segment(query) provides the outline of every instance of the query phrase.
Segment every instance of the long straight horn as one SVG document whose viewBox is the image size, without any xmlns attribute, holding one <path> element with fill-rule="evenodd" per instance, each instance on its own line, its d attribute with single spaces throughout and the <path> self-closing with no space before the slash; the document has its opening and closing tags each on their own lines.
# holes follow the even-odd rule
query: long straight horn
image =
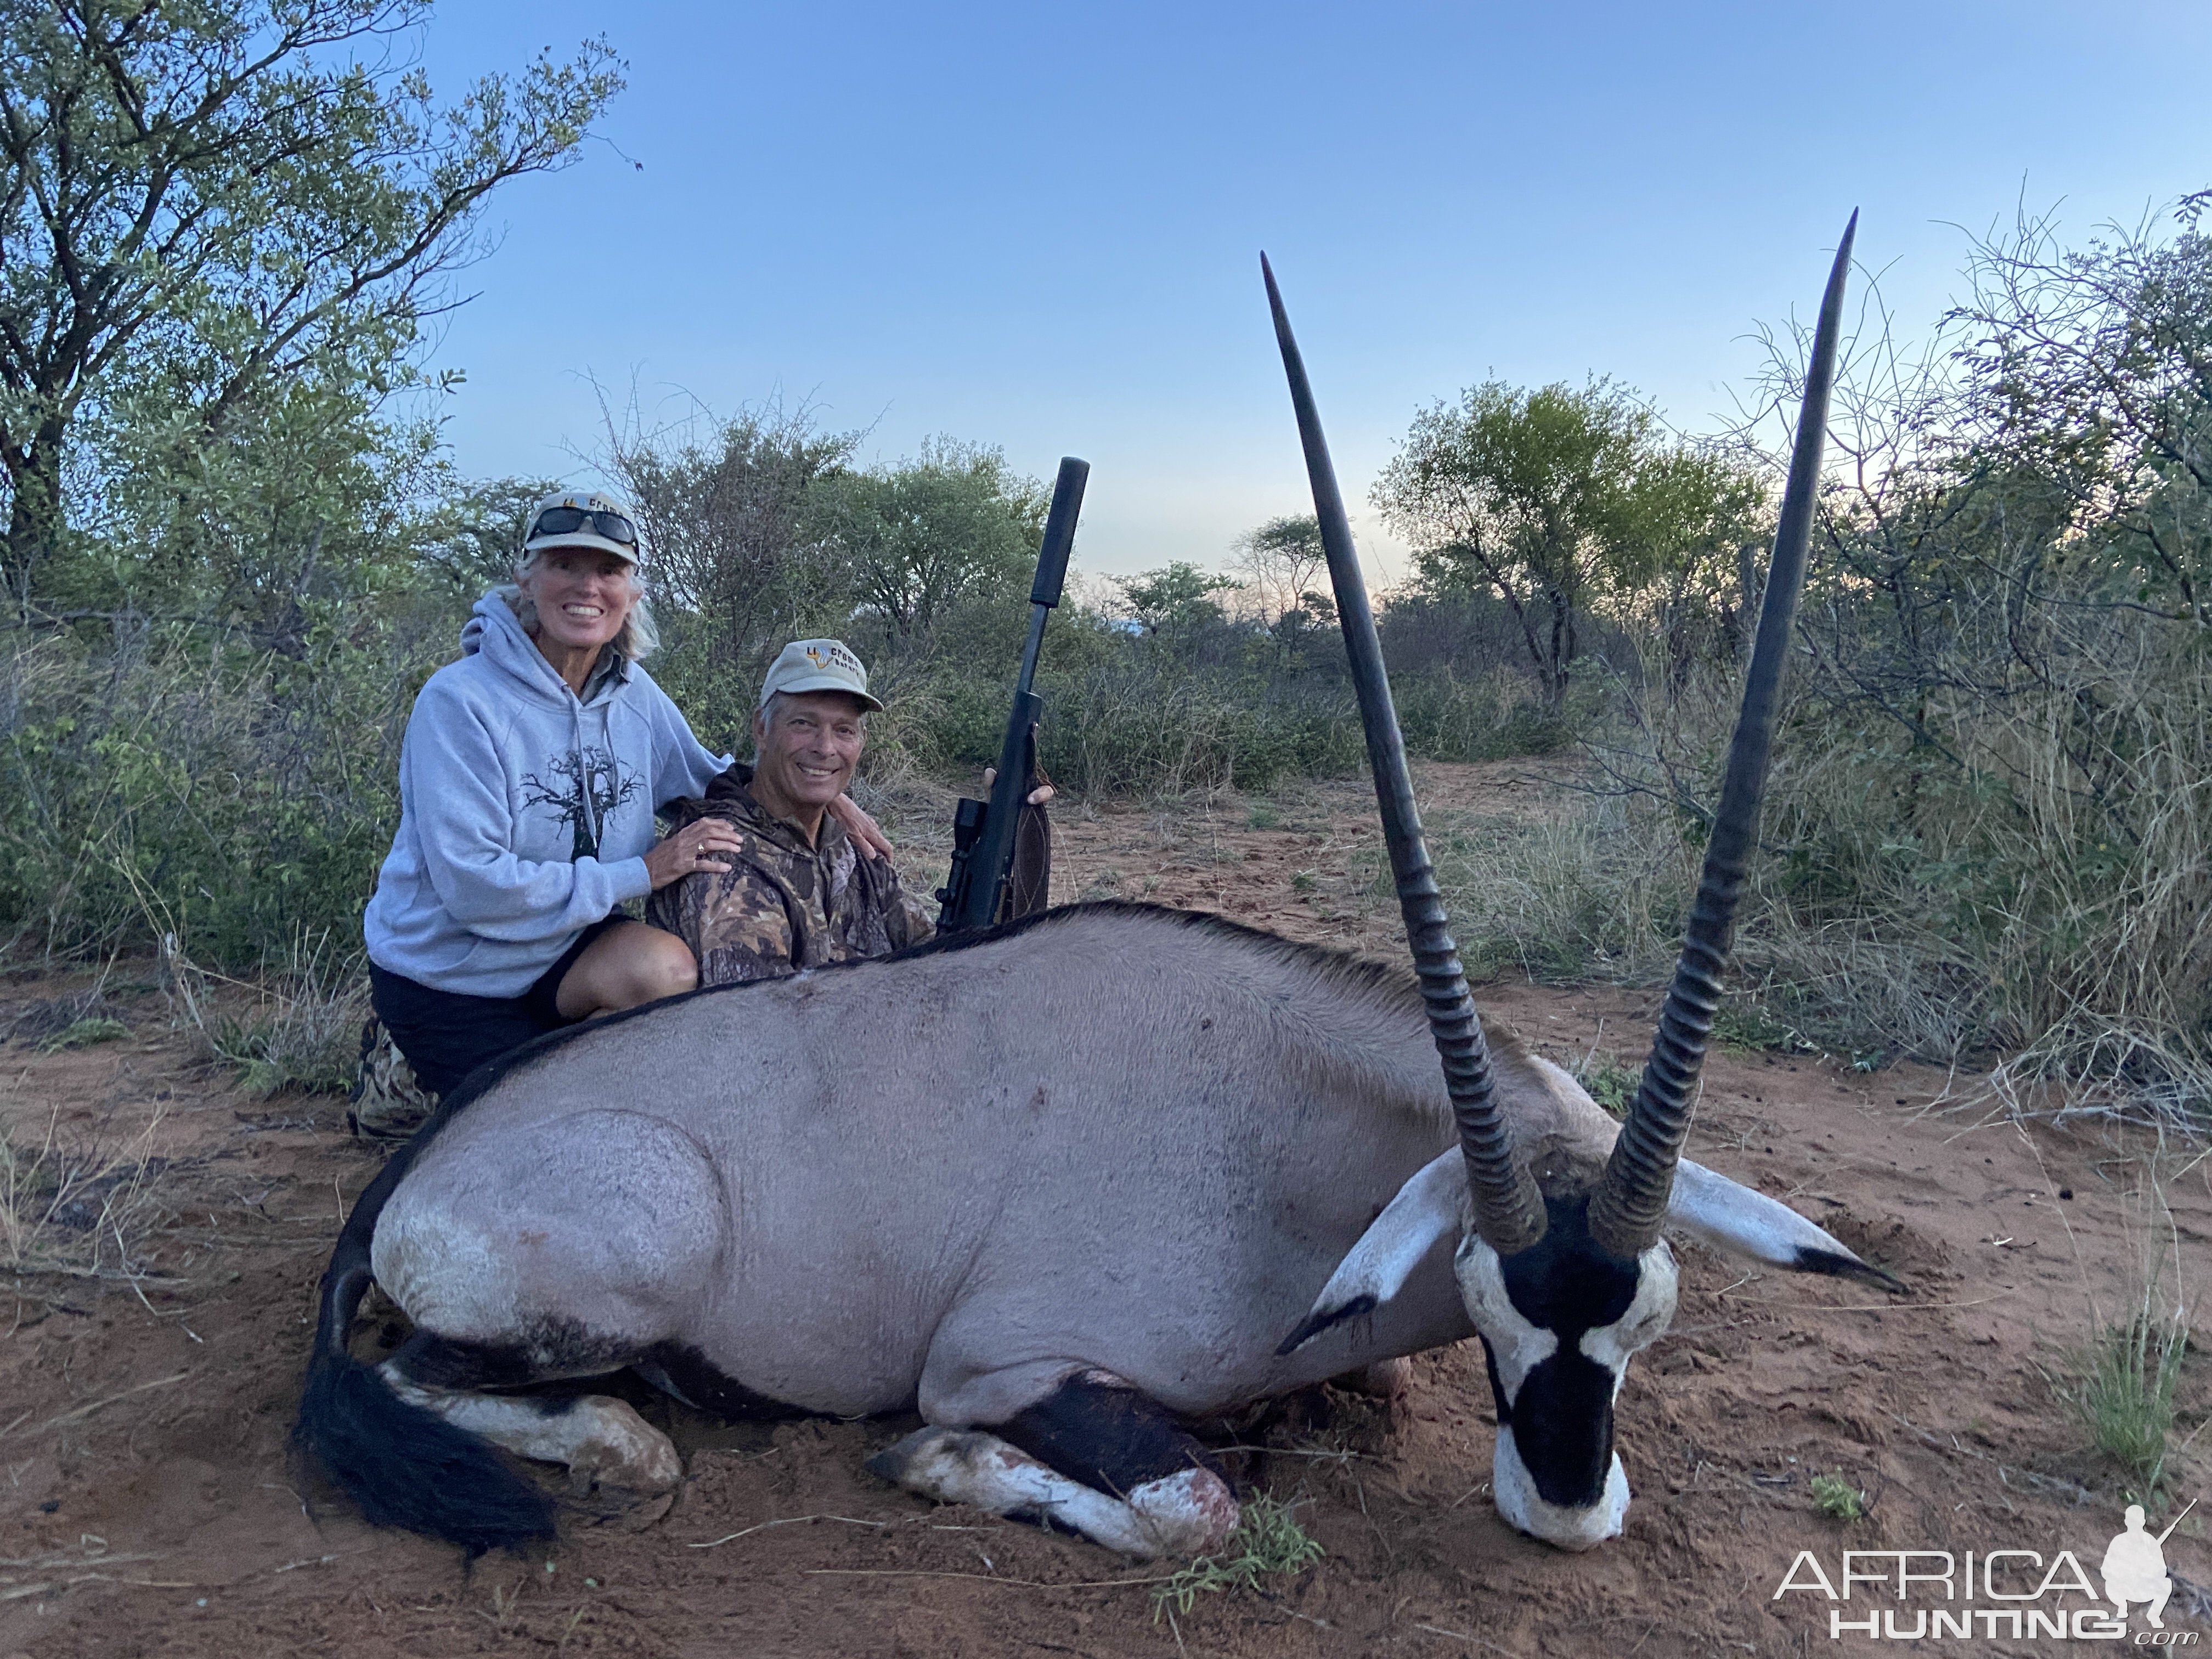
<svg viewBox="0 0 2212 1659">
<path fill-rule="evenodd" d="M 1758 825 L 1782 679 L 1804 574 L 1824 446 L 1843 300 L 1857 217 L 1855 210 L 1841 240 L 1821 306 L 1750 669 L 1703 867 L 1678 963 L 1641 1084 L 1588 1215 L 1593 1239 L 1615 1256 L 1632 1259 L 1656 1243 L 1664 1221 L 1732 942 L 1734 922 Z"/>
<path fill-rule="evenodd" d="M 1297 417 L 1338 611 L 1362 715 L 1390 862 L 1426 1008 L 1459 1128 L 1479 1234 L 1501 1255 L 1510 1255 L 1536 1243 L 1545 1231 L 1545 1212 L 1534 1181 L 1517 1157 L 1511 1127 L 1498 1107 L 1486 1046 L 1425 848 L 1377 635 L 1346 514 L 1305 370 L 1273 276 L 1263 253 L 1263 274 Z"/>
</svg>

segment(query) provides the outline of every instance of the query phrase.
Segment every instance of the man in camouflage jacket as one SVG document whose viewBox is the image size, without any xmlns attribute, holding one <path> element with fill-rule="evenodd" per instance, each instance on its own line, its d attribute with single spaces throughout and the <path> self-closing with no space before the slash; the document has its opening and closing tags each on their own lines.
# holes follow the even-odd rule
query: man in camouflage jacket
<svg viewBox="0 0 2212 1659">
<path fill-rule="evenodd" d="M 752 767 L 733 766 L 710 782 L 703 799 L 675 803 L 669 810 L 679 824 L 708 816 L 725 819 L 737 832 L 742 845 L 720 863 L 654 892 L 647 920 L 683 938 L 698 960 L 702 986 L 773 978 L 849 959 L 878 956 L 932 938 L 934 925 L 921 904 L 904 891 L 890 861 L 865 859 L 826 805 L 849 783 L 865 744 L 866 715 L 884 707 L 868 690 L 866 668 L 842 641 L 824 639 L 796 641 L 781 653 L 764 679 L 752 726 L 757 756 Z"/>
<path fill-rule="evenodd" d="M 718 854 L 725 861 L 655 891 L 646 919 L 684 939 L 698 961 L 702 987 L 773 978 L 847 960 L 878 957 L 933 937 L 934 921 L 920 901 L 906 892 L 889 860 L 862 857 L 842 823 L 826 811 L 849 783 L 866 742 L 866 716 L 884 706 L 868 692 L 866 668 L 842 641 L 821 639 L 793 642 L 781 652 L 764 679 L 753 722 L 757 761 L 732 766 L 711 782 L 703 798 L 673 803 L 668 810 L 678 826 L 708 815 L 725 819 L 739 836 L 738 850 Z M 1002 917 L 1042 910 L 1049 901 L 1050 833 L 1043 806 L 1054 792 L 1041 784 L 1026 799 Z"/>
<path fill-rule="evenodd" d="M 841 823 L 825 815 L 811 842 L 798 826 L 765 809 L 744 776 L 751 769 L 735 766 L 712 782 L 702 799 L 677 805 L 678 823 L 709 814 L 726 819 L 744 842 L 723 872 L 694 874 L 653 895 L 647 920 L 683 937 L 699 961 L 702 986 L 777 977 L 836 962 L 878 956 L 933 937 L 934 922 L 921 903 L 904 890 L 890 860 L 862 858 Z"/>
</svg>

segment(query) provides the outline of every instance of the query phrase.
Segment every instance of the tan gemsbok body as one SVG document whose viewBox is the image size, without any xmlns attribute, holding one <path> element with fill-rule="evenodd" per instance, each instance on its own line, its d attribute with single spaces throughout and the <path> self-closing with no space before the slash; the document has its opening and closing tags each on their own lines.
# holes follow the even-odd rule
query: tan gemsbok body
<svg viewBox="0 0 2212 1659">
<path fill-rule="evenodd" d="M 679 1472 L 667 1443 L 623 1404 L 586 1397 L 555 1412 L 498 1389 L 638 1366 L 701 1406 L 861 1414 L 912 1409 L 946 1430 L 1004 1425 L 1086 1376 L 1181 1415 L 1206 1415 L 1474 1333 L 1451 1272 L 1463 1200 L 1451 1114 L 1412 976 L 1186 913 L 1110 904 L 1064 908 L 970 944 L 695 996 L 551 1038 L 440 1121 L 365 1231 L 369 1270 L 417 1328 L 380 1378 L 362 1378 L 526 1455 L 559 1457 L 601 1486 L 644 1500 L 672 1490 Z M 1342 1320 L 1287 1357 L 1275 1352 L 1386 1205 L 1443 1154 L 1442 1217 L 1382 1253 L 1411 1257 L 1402 1288 L 1366 1317 Z M 1498 1043 L 1500 1095 L 1547 1180 L 1595 1181 L 1616 1127 L 1559 1070 Z M 1850 1252 L 1780 1206 L 1711 1177 L 1729 1197 L 1686 1218 L 1696 1232 L 1782 1265 L 1850 1266 Z M 939 1471 L 940 1493 L 1051 1514 L 1107 1542 L 1144 1548 L 1149 1528 L 1040 1479 L 1012 1505 L 994 1501 L 994 1448 L 947 1441 L 932 1452 L 975 1451 L 980 1468 Z M 1197 1546 L 1234 1511 L 1206 1477 L 1197 1530 L 1154 1517 L 1164 1542 Z M 1155 1477 L 1200 1469 L 1178 1439 Z M 478 1545 L 506 1539 L 439 1525 Z"/>
<path fill-rule="evenodd" d="M 297 1432 L 298 1444 L 374 1519 L 487 1550 L 548 1534 L 548 1501 L 490 1449 L 567 1463 L 574 1484 L 654 1512 L 682 1478 L 673 1446 L 616 1399 L 533 1386 L 630 1369 L 697 1406 L 725 1412 L 919 1413 L 926 1424 L 871 1464 L 916 1492 L 1058 1523 L 1133 1554 L 1210 1548 L 1235 1525 L 1236 1500 L 1184 1421 L 1478 1333 L 1485 1343 L 1498 1418 L 1494 1500 L 1514 1525 L 1576 1549 L 1619 1533 L 1629 1496 L 1613 1444 L 1613 1405 L 1630 1357 L 1665 1332 L 1675 1304 L 1667 1225 L 1754 1261 L 1803 1271 L 1881 1275 L 1802 1217 L 1679 1158 L 1751 834 L 1804 549 L 1849 234 L 1827 294 L 1745 706 L 1683 957 L 1641 1090 L 1620 1132 L 1564 1072 L 1503 1042 L 1485 1042 L 1437 903 L 1341 504 L 1279 299 L 1275 307 L 1416 960 L 1417 978 L 1184 912 L 1083 905 L 883 960 L 681 999 L 541 1041 L 468 1085 L 363 1194 L 333 1255 Z M 380 1368 L 351 1358 L 345 1334 L 373 1277 L 414 1322 L 415 1334 Z"/>
</svg>

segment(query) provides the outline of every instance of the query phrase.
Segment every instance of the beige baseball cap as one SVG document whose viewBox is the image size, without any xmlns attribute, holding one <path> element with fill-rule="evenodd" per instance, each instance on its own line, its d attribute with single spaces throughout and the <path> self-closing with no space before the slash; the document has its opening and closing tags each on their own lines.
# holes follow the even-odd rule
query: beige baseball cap
<svg viewBox="0 0 2212 1659">
<path fill-rule="evenodd" d="M 823 638 L 794 641 L 786 646 L 769 668 L 762 685 L 758 706 L 764 707 L 774 695 L 828 691 L 845 692 L 858 697 L 869 710 L 883 711 L 884 705 L 867 691 L 868 674 L 863 664 L 841 641 Z"/>
<path fill-rule="evenodd" d="M 522 550 L 526 557 L 557 548 L 584 548 L 611 553 L 635 565 L 641 559 L 635 517 L 627 505 L 614 496 L 597 491 L 558 491 L 542 497 L 532 509 Z"/>
</svg>

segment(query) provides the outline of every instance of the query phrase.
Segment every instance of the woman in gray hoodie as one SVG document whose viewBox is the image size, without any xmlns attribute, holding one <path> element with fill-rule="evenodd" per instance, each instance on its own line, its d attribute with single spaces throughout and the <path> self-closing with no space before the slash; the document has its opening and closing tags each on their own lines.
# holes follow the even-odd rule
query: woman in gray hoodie
<svg viewBox="0 0 2212 1659">
<path fill-rule="evenodd" d="M 697 963 L 676 936 L 616 915 L 617 907 L 697 872 L 721 872 L 740 843 L 726 819 L 702 818 L 657 842 L 656 809 L 679 797 L 699 795 L 731 763 L 701 746 L 672 702 L 637 664 L 658 642 L 643 599 L 635 522 L 623 504 L 600 493 L 562 492 L 544 498 L 534 511 L 514 586 L 493 589 L 477 602 L 461 637 L 462 658 L 434 673 L 417 697 L 404 740 L 400 766 L 401 823 L 363 920 L 376 1012 L 423 1087 L 442 1096 L 477 1066 L 558 1025 L 694 988 Z M 889 851 L 873 822 L 842 796 L 836 810 L 873 856 Z"/>
</svg>

